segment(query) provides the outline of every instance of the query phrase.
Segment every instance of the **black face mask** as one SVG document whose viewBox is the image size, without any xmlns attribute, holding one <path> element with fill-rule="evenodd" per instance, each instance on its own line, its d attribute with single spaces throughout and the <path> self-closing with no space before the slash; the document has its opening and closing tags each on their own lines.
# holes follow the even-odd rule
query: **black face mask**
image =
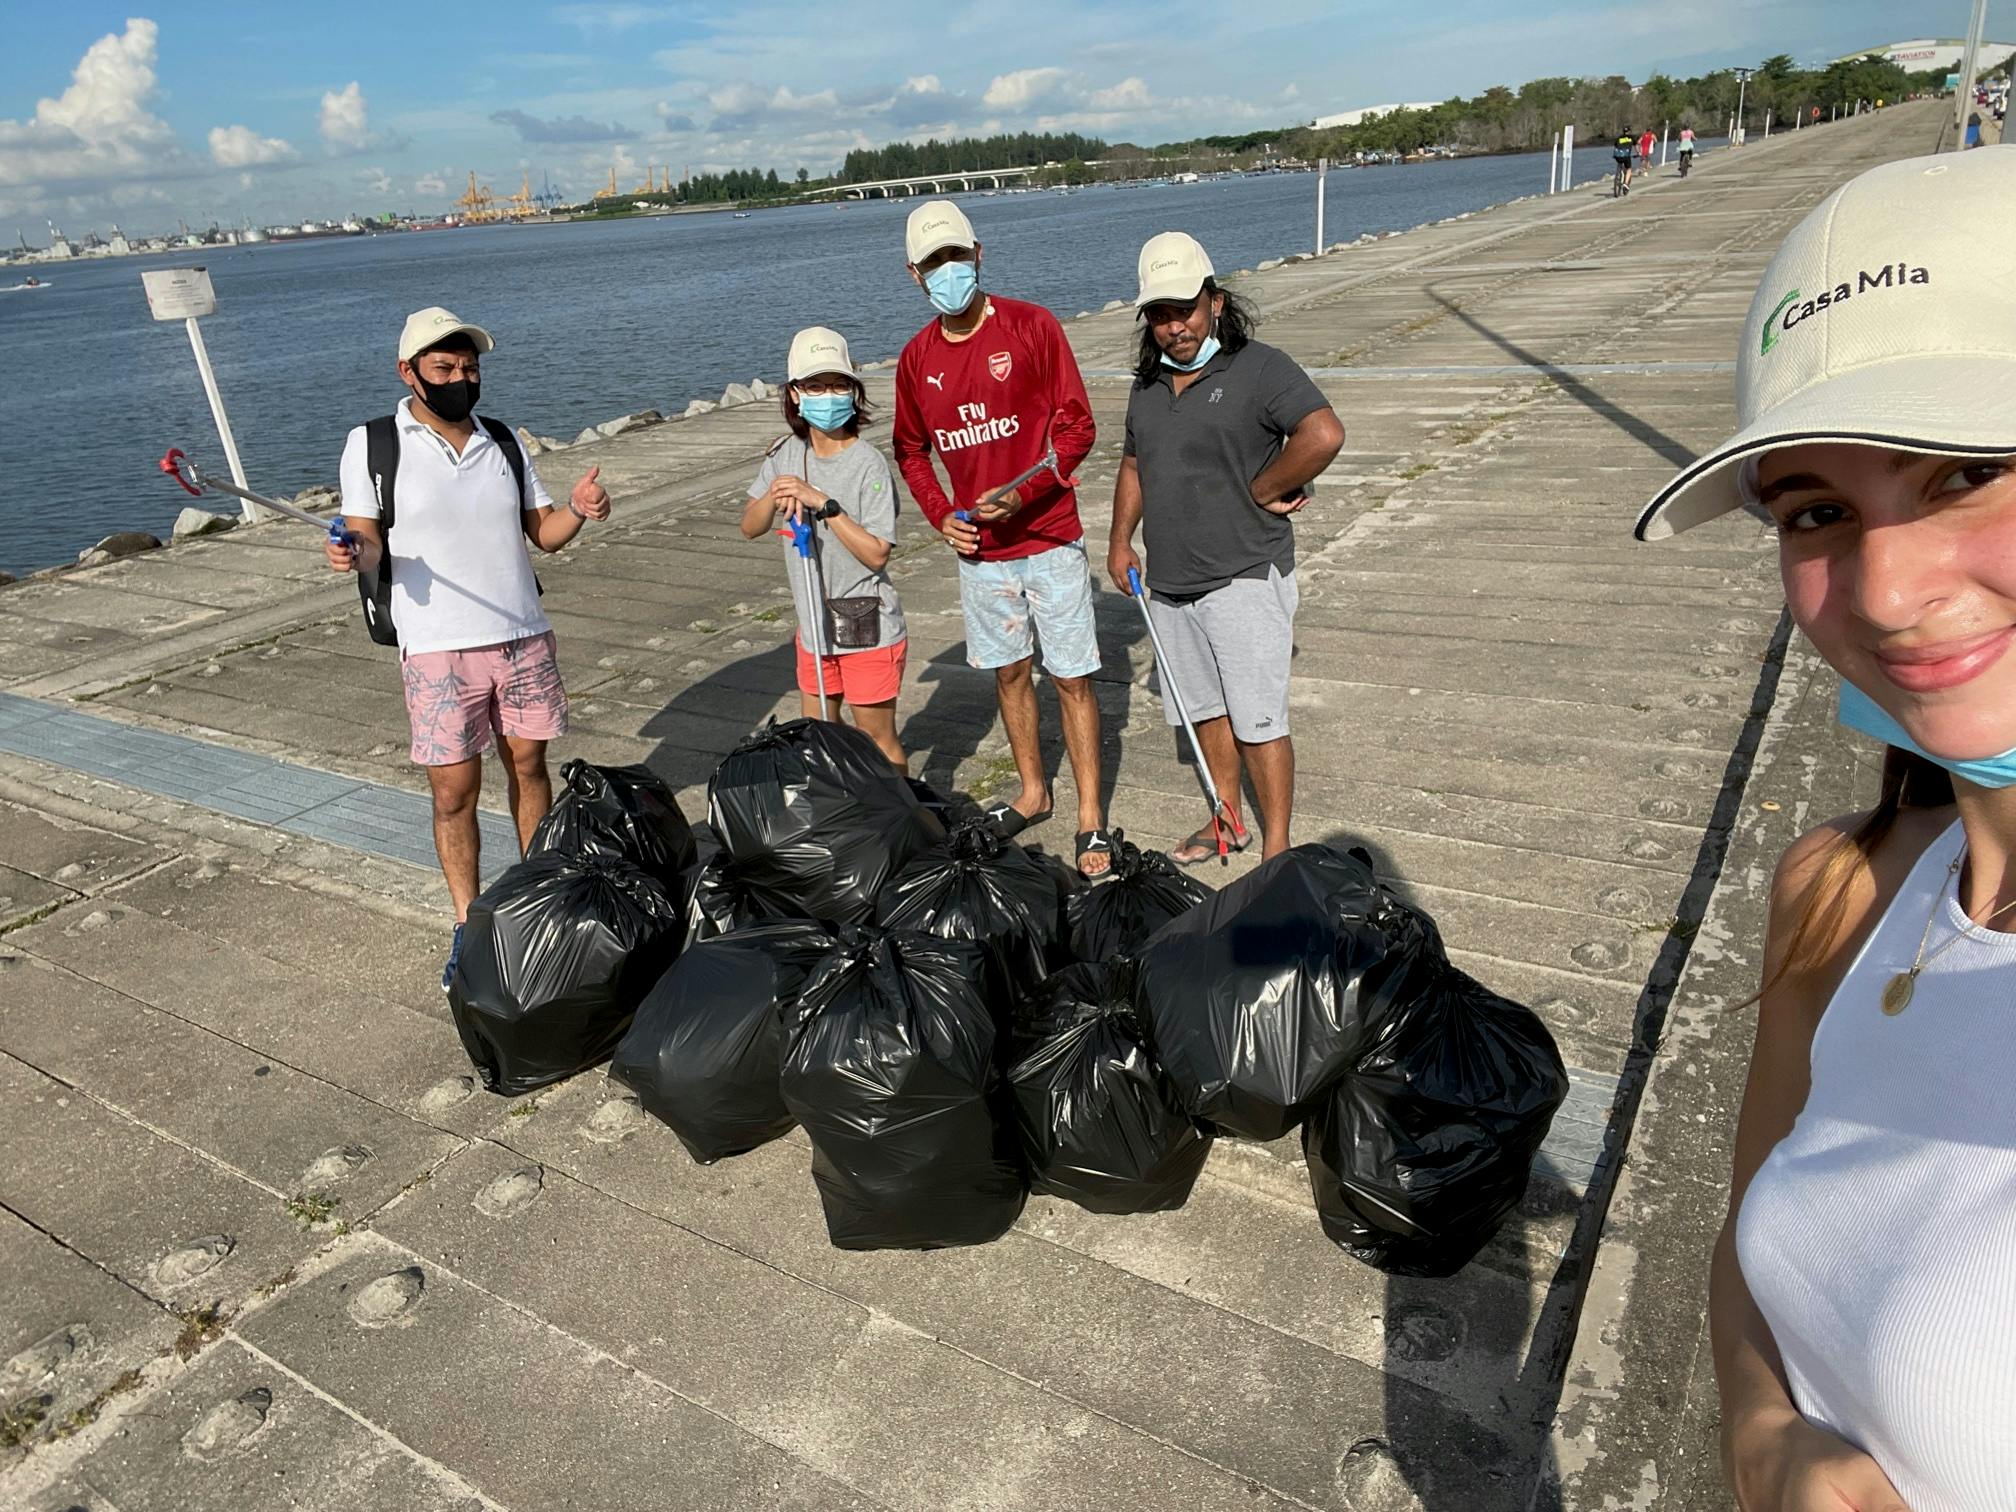
<svg viewBox="0 0 2016 1512">
<path fill-rule="evenodd" d="M 452 424 L 467 420 L 478 402 L 480 391 L 480 380 L 458 380 L 447 383 L 433 383 L 416 373 L 415 378 L 420 387 L 424 403 L 440 418 Z"/>
</svg>

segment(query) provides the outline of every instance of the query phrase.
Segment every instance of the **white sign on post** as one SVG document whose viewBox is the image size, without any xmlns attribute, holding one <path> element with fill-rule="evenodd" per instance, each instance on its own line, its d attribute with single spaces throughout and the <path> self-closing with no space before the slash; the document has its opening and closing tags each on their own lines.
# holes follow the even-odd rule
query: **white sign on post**
<svg viewBox="0 0 2016 1512">
<path fill-rule="evenodd" d="M 141 278 L 152 316 L 158 321 L 183 320 L 233 480 L 240 490 L 249 488 L 202 335 L 198 317 L 216 313 L 215 293 L 206 267 L 196 266 L 143 272 Z M 246 500 L 241 516 L 250 523 L 262 517 L 256 506 Z"/>
<path fill-rule="evenodd" d="M 169 321 L 210 315 L 216 312 L 215 294 L 207 269 L 202 266 L 143 272 L 141 276 L 152 316 L 158 321 Z"/>
</svg>

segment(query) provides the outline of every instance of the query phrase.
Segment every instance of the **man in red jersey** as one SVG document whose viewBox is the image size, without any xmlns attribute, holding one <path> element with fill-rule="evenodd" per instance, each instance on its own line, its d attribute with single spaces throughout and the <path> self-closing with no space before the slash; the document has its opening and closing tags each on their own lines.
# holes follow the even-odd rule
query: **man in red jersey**
<svg viewBox="0 0 2016 1512">
<path fill-rule="evenodd" d="M 907 267 L 939 315 L 905 346 L 897 367 L 894 454 L 916 503 L 958 555 L 969 664 L 995 672 L 1000 709 L 1021 784 L 1018 796 L 987 811 L 1008 836 L 1048 817 L 1053 803 L 1040 749 L 1032 659 L 1037 642 L 1059 697 L 1065 745 L 1078 797 L 1076 852 L 1080 872 L 1094 878 L 1109 870 L 1112 846 L 1100 802 L 1099 713 L 1089 678 L 1100 664 L 1093 609 L 1093 588 L 1071 476 L 1093 446 L 1094 426 L 1078 366 L 1057 320 L 1041 306 L 989 295 L 978 287 L 981 249 L 964 214 L 948 201 L 932 201 L 910 214 L 906 236 Z M 1058 465 L 1010 491 L 1002 486 L 1038 463 L 1054 446 Z M 943 487 L 931 463 L 936 453 L 951 487 Z"/>
</svg>

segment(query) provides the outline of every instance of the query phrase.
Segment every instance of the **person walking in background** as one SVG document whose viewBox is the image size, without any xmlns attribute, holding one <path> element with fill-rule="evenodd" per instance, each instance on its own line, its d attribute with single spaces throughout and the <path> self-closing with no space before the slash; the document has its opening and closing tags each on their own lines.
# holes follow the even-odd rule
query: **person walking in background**
<svg viewBox="0 0 2016 1512">
<path fill-rule="evenodd" d="M 1110 868 L 1112 845 L 1102 806 L 1098 705 L 1089 677 L 1099 666 L 1092 581 L 1071 477 L 1094 445 L 1094 425 L 1075 358 L 1055 317 L 1039 306 L 987 294 L 980 285 L 981 247 L 959 207 L 942 200 L 921 205 L 907 218 L 907 269 L 938 313 L 905 347 L 898 362 L 893 450 L 912 496 L 957 555 L 969 663 L 995 674 L 997 696 L 1021 788 L 1016 796 L 986 810 L 1005 835 L 1012 836 L 1050 816 L 1053 801 L 1041 751 L 1032 664 L 1037 646 L 1059 699 L 1065 746 L 1077 792 L 1077 862 L 1084 876 L 1101 876 Z M 1053 446 L 1057 462 L 1010 492 L 1004 485 L 1037 464 Z M 933 454 L 947 471 L 949 493 L 933 469 Z"/>
<path fill-rule="evenodd" d="M 1657 138 L 1654 132 L 1647 127 L 1638 140 L 1638 156 L 1640 165 L 1648 176 L 1653 166 L 1653 155 L 1657 145 Z"/>
<path fill-rule="evenodd" d="M 608 519 L 610 500 L 591 466 L 558 510 L 510 426 L 473 414 L 480 393 L 480 358 L 496 346 L 489 332 L 434 306 L 407 318 L 397 344 L 397 373 L 409 392 L 391 416 L 350 430 L 340 461 L 341 512 L 356 545 L 325 544 L 329 564 L 337 572 L 391 569 L 391 613 L 398 633 L 413 762 L 427 768 L 435 844 L 457 920 L 443 980 L 444 991 L 453 979 L 468 909 L 479 890 L 482 753 L 499 744 L 521 850 L 553 802 L 545 747 L 567 729 L 567 704 L 551 630 L 525 545 L 556 553 L 576 536 L 586 521 Z"/>
<path fill-rule="evenodd" d="M 1973 1512 L 2016 1505 L 2016 1033 L 2016 455 L 2016 152 L 1896 161 L 1862 174 L 1817 206 L 1778 250 L 1752 303 L 1738 353 L 1739 431 L 1661 489 L 1637 524 L 1640 539 L 1663 537 L 1744 506 L 1769 512 L 1789 608 L 1800 629 L 1840 677 L 1840 720 L 1886 747 L 1877 805 L 1809 830 L 1781 858 L 1771 887 L 1755 1048 L 1737 1131 L 1729 1210 L 1714 1256 L 1710 1312 L 1726 1469 L 1744 1509 Z M 1853 307 L 1787 292 L 1855 288 Z"/>
<path fill-rule="evenodd" d="M 827 327 L 798 331 L 791 343 L 781 404 L 789 433 L 770 448 L 749 487 L 741 528 L 746 538 L 759 538 L 783 519 L 808 521 L 814 527 L 814 556 L 823 583 L 823 612 L 814 596 L 807 560 L 787 540 L 785 558 L 798 624 L 795 674 L 805 716 L 839 720 L 843 703 L 896 769 L 907 773 L 907 758 L 897 738 L 895 712 L 907 655 L 907 633 L 900 601 L 886 570 L 897 534 L 897 502 L 889 465 L 877 448 L 859 442 L 860 431 L 873 417 L 845 338 Z M 818 701 L 822 670 L 827 703 Z"/>
<path fill-rule="evenodd" d="M 1245 850 L 1249 836 L 1237 816 L 1242 770 L 1252 776 L 1265 858 L 1289 848 L 1294 785 L 1288 692 L 1297 592 L 1291 517 L 1308 503 L 1307 487 L 1341 449 L 1345 428 L 1316 385 L 1290 356 L 1252 339 L 1253 313 L 1243 300 L 1219 286 L 1205 249 L 1185 232 L 1165 232 L 1148 240 L 1139 255 L 1136 309 L 1142 321 L 1137 368 L 1128 406 L 1125 452 L 1116 485 L 1107 570 L 1123 593 L 1142 564 L 1132 542 L 1138 527 L 1144 534 L 1149 607 L 1167 661 L 1159 671 L 1179 689 L 1220 794 L 1233 812 L 1232 850 Z M 1189 866 L 1219 854 L 1214 829 L 1206 826 L 1174 848 L 1172 859 Z M 1166 718 L 1177 725 L 1176 702 L 1165 697 Z"/>
</svg>

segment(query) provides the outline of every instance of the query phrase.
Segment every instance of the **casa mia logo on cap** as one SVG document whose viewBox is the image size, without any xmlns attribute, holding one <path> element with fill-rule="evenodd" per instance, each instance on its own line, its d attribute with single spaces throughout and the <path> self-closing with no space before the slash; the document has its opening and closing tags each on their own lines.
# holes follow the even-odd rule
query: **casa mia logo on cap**
<svg viewBox="0 0 2016 1512">
<path fill-rule="evenodd" d="M 1178 267 L 1180 263 L 1180 259 L 1172 257 L 1152 261 L 1148 270 L 1152 274 Z"/>
<path fill-rule="evenodd" d="M 1793 289 L 1780 300 L 1765 323 L 1761 338 L 1760 355 L 1770 353 L 1782 337 L 1796 327 L 1845 303 L 1854 297 L 1930 283 L 1929 269 L 1900 262 L 1874 270 L 1859 270 L 1853 285 L 1845 281 L 1808 299 L 1799 289 Z"/>
</svg>

